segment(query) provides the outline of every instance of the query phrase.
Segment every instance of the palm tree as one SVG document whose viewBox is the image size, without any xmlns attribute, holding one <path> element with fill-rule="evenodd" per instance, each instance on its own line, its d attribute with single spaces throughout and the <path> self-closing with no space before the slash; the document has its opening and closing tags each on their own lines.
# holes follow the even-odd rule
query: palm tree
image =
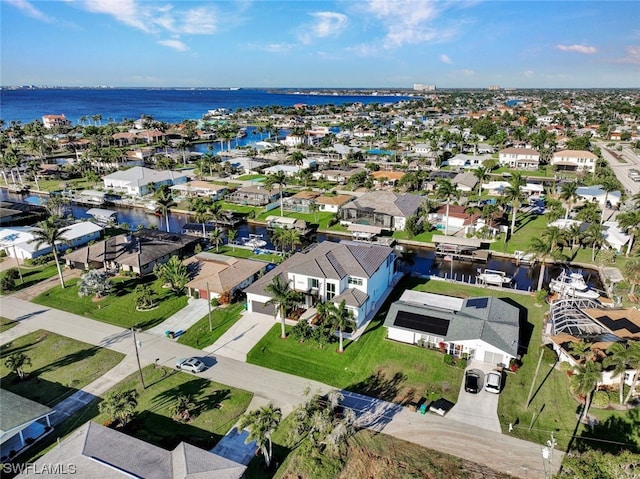
<svg viewBox="0 0 640 479">
<path fill-rule="evenodd" d="M 234 229 L 229 228 L 226 233 L 227 237 L 228 243 L 232 245 L 232 250 L 235 251 L 235 241 L 237 237 L 238 231 Z"/>
<path fill-rule="evenodd" d="M 509 184 L 504 190 L 503 197 L 511 205 L 512 211 L 512 217 L 510 231 L 510 237 L 512 237 L 514 233 L 517 213 L 520 207 L 523 196 L 522 187 L 526 185 L 526 181 L 519 172 L 514 172 L 509 182 Z"/>
<path fill-rule="evenodd" d="M 482 185 L 483 182 L 487 180 L 490 176 L 490 172 L 486 167 L 482 166 L 481 166 L 471 172 L 477 177 L 478 181 L 478 187 L 477 189 L 478 197 L 480 197 Z"/>
<path fill-rule="evenodd" d="M 272 435 L 282 419 L 282 411 L 271 403 L 258 409 L 245 414 L 241 417 L 238 423 L 238 429 L 247 429 L 249 432 L 246 443 L 255 440 L 258 448 L 264 457 L 267 468 L 270 466 L 272 455 Z"/>
<path fill-rule="evenodd" d="M 629 349 L 628 360 L 629 365 L 634 372 L 633 378 L 629 392 L 625 398 L 624 403 L 627 404 L 628 402 L 635 393 L 635 391 L 640 374 L 640 342 L 634 341 L 629 344 L 628 349 Z"/>
<path fill-rule="evenodd" d="M 602 180 L 601 188 L 605 191 L 605 196 L 604 203 L 602 206 L 602 212 L 600 221 L 601 225 L 604 221 L 608 200 L 608 194 L 618 189 L 619 186 L 618 182 L 615 178 L 607 177 Z"/>
<path fill-rule="evenodd" d="M 345 300 L 342 300 L 340 304 L 337 307 L 333 308 L 332 315 L 332 321 L 333 325 L 339 332 L 339 347 L 338 352 L 341 353 L 344 351 L 343 346 L 343 332 L 348 326 L 354 322 L 354 316 L 352 310 L 348 309 L 346 306 Z"/>
<path fill-rule="evenodd" d="M 209 239 L 212 244 L 215 244 L 216 250 L 217 253 L 219 250 L 219 246 L 223 239 L 223 231 L 220 229 L 216 227 L 209 234 Z"/>
<path fill-rule="evenodd" d="M 30 243 L 34 243 L 37 250 L 44 244 L 51 245 L 52 251 L 57 268 L 59 278 L 61 283 L 61 287 L 64 289 L 65 285 L 58 256 L 57 246 L 60 244 L 69 244 L 64 235 L 65 235 L 69 228 L 60 228 L 58 221 L 56 217 L 48 217 L 45 221 L 41 221 L 32 232 L 33 238 L 27 242 Z"/>
<path fill-rule="evenodd" d="M 285 237 L 286 241 L 290 248 L 290 254 L 294 251 L 296 246 L 302 245 L 302 239 L 300 231 L 297 229 L 293 228 L 285 230 Z"/>
<path fill-rule="evenodd" d="M 628 229 L 628 232 L 630 236 L 629 241 L 627 247 L 626 256 L 629 256 L 633 246 L 634 239 L 640 229 L 640 210 L 636 210 L 620 213 L 617 215 L 616 219 L 620 227 Z"/>
<path fill-rule="evenodd" d="M 166 227 L 166 231 L 170 232 L 169 219 L 170 208 L 177 205 L 172 196 L 170 192 L 169 188 L 165 188 L 161 187 L 156 192 L 156 201 L 161 215 L 165 217 Z"/>
<path fill-rule="evenodd" d="M 437 187 L 436 194 L 438 198 L 442 199 L 446 199 L 446 209 L 445 228 L 444 232 L 445 236 L 448 235 L 448 230 L 449 212 L 451 200 L 453 198 L 459 198 L 459 192 L 453 184 L 450 179 L 444 178 L 446 179 L 439 179 L 437 182 Z"/>
<path fill-rule="evenodd" d="M 587 361 L 584 365 L 578 368 L 578 374 L 574 375 L 572 379 L 572 385 L 575 392 L 580 395 L 585 397 L 585 404 L 580 419 L 581 423 L 586 418 L 590 404 L 592 395 L 601 378 L 601 367 L 600 363 L 592 361 Z"/>
<path fill-rule="evenodd" d="M 591 349 L 591 343 L 582 340 L 578 342 L 572 342 L 569 347 L 571 354 L 577 358 L 578 362 L 580 362 L 584 359 L 585 360 L 593 360 L 594 353 Z"/>
<path fill-rule="evenodd" d="M 637 259 L 632 259 L 627 262 L 624 267 L 624 273 L 625 277 L 631 285 L 629 293 L 632 297 L 635 293 L 635 289 L 638 284 L 640 284 L 640 258 L 635 258 Z"/>
<path fill-rule="evenodd" d="M 106 413 L 112 421 L 118 420 L 123 427 L 133 418 L 136 406 L 137 408 L 139 393 L 135 388 L 130 390 L 118 393 L 116 392 L 109 393 L 99 405 L 99 409 L 100 413 Z"/>
<path fill-rule="evenodd" d="M 595 252 L 596 248 L 600 248 L 604 244 L 605 240 L 602 229 L 602 225 L 599 223 L 592 223 L 587 229 L 584 234 L 585 240 L 586 243 L 592 245 L 592 262 L 596 261 L 595 260 Z"/>
<path fill-rule="evenodd" d="M 284 216 L 283 201 L 283 188 L 287 183 L 287 177 L 283 171 L 278 171 L 276 174 L 268 175 L 264 182 L 265 187 L 270 190 L 271 190 L 274 185 L 278 183 L 279 188 L 280 204 L 281 216 Z"/>
<path fill-rule="evenodd" d="M 544 280 L 546 265 L 546 261 L 550 259 L 560 259 L 564 260 L 567 259 L 556 250 L 563 240 L 563 233 L 558 227 L 547 227 L 540 235 L 532 238 L 529 247 L 529 251 L 534 254 L 541 262 L 540 274 L 539 275 L 537 290 L 540 291 Z"/>
<path fill-rule="evenodd" d="M 603 366 L 608 367 L 613 366 L 612 376 L 614 377 L 618 376 L 620 378 L 619 389 L 619 403 L 623 405 L 623 399 L 625 376 L 632 351 L 627 346 L 620 343 L 613 343 L 607 350 L 607 356 L 603 361 Z"/>
<path fill-rule="evenodd" d="M 574 201 L 578 198 L 577 193 L 577 183 L 573 181 L 562 184 L 561 193 L 560 195 L 561 199 L 565 201 L 566 207 L 565 219 L 568 219 L 571 208 Z"/>
<path fill-rule="evenodd" d="M 266 304 L 273 304 L 276 311 L 276 318 L 279 314 L 281 321 L 281 338 L 285 340 L 286 336 L 285 322 L 288 306 L 292 303 L 292 299 L 294 291 L 290 288 L 289 283 L 285 278 L 284 280 L 280 274 L 274 278 L 270 284 L 266 285 L 265 290 L 273 297 Z"/>
<path fill-rule="evenodd" d="M 170 412 L 175 420 L 182 422 L 188 422 L 191 418 L 191 412 L 197 407 L 190 395 L 180 395 L 176 400 L 176 402 L 170 407 Z"/>
<path fill-rule="evenodd" d="M 6 367 L 17 374 L 20 380 L 24 380 L 24 366 L 31 366 L 31 359 L 25 354 L 21 352 L 16 352 L 7 357 L 4 363 L 5 367 Z"/>
<path fill-rule="evenodd" d="M 196 207 L 193 215 L 196 221 L 197 222 L 202 224 L 202 235 L 204 239 L 206 237 L 206 233 L 205 224 L 208 220 L 212 219 L 212 214 L 210 210 L 204 205 L 200 205 Z"/>
</svg>

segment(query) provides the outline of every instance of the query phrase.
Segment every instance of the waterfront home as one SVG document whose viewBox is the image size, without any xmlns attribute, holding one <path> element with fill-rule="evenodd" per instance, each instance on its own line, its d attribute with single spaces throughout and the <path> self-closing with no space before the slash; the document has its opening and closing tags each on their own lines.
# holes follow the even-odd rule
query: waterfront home
<svg viewBox="0 0 640 479">
<path fill-rule="evenodd" d="M 157 187 L 165 185 L 169 187 L 187 182 L 187 176 L 185 173 L 168 170 L 156 170 L 143 167 L 137 166 L 129 169 L 117 171 L 109 175 L 103 177 L 104 188 L 110 190 L 134 196 L 144 196 L 153 192 L 149 186 Z"/>
<path fill-rule="evenodd" d="M 621 344 L 640 341 L 640 311 L 635 308 L 622 308 L 616 309 L 605 307 L 592 300 L 569 298 L 555 301 L 551 304 L 550 318 L 546 323 L 545 336 L 549 339 L 551 346 L 558 355 L 559 361 L 567 362 L 573 366 L 578 366 L 583 360 L 576 357 L 572 354 L 571 344 L 583 342 L 589 344 L 589 353 L 594 360 L 601 361 L 606 355 L 606 350 L 616 342 Z M 619 385 L 621 376 L 613 374 L 612 368 L 603 368 L 599 383 L 603 385 Z M 635 376 L 640 373 L 639 369 L 627 368 L 624 372 L 624 383 L 630 386 Z"/>
<path fill-rule="evenodd" d="M 449 234 L 453 234 L 462 229 L 474 226 L 480 217 L 480 212 L 470 213 L 464 206 L 456 205 L 450 205 L 448 217 L 447 216 L 447 205 L 440 205 L 435 211 L 431 212 L 426 216 L 429 223 L 438 229 L 444 231 L 446 229 Z"/>
<path fill-rule="evenodd" d="M 303 294 L 301 307 L 309 308 L 320 302 L 330 301 L 337 305 L 344 299 L 347 309 L 352 310 L 357 326 L 360 326 L 382 306 L 383 296 L 389 287 L 393 285 L 395 274 L 395 255 L 392 247 L 347 241 L 336 243 L 324 241 L 302 252 L 296 253 L 246 289 L 248 311 L 274 315 L 275 311 L 274 304 L 267 304 L 272 298 L 265 288 L 278 276 L 289 284 L 292 289 Z"/>
<path fill-rule="evenodd" d="M 209 198 L 215 201 L 222 199 L 228 192 L 228 187 L 214 184 L 204 181 L 191 181 L 189 182 L 171 186 L 170 188 L 174 197 L 178 198 L 201 197 Z"/>
<path fill-rule="evenodd" d="M 303 166 L 293 165 L 275 165 L 266 168 L 265 167 L 263 171 L 265 175 L 276 174 L 282 171 L 286 177 L 291 178 L 297 175 L 303 168 Z"/>
<path fill-rule="evenodd" d="M 594 172 L 598 157 L 592 152 L 581 150 L 561 150 L 553 154 L 550 164 L 557 167 L 559 170 L 570 171 L 579 171 Z"/>
<path fill-rule="evenodd" d="M 382 186 L 397 186 L 398 182 L 405 176 L 405 172 L 395 171 L 387 171 L 379 170 L 371 173 L 371 175 L 374 179 L 375 184 Z"/>
<path fill-rule="evenodd" d="M 33 231 L 38 228 L 34 226 L 14 226 L 0 229 L 0 249 L 3 249 L 8 256 L 20 259 L 32 259 L 52 252 L 52 246 L 46 242 L 38 246 L 34 242 L 30 242 L 34 239 Z M 64 251 L 71 248 L 78 247 L 100 238 L 102 233 L 102 227 L 89 221 L 84 221 L 63 227 L 63 231 L 62 238 L 66 241 L 55 244 L 57 251 Z"/>
<path fill-rule="evenodd" d="M 540 153 L 536 150 L 528 148 L 520 148 L 510 147 L 499 151 L 499 156 L 498 158 L 500 166 L 507 166 L 512 169 L 527 169 L 534 170 L 538 169 L 540 162 Z"/>
<path fill-rule="evenodd" d="M 303 190 L 292 196 L 288 197 L 283 200 L 285 210 L 294 212 L 309 213 L 312 209 L 312 205 L 316 203 L 316 198 L 320 196 L 320 192 L 308 191 Z"/>
<path fill-rule="evenodd" d="M 591 202 L 597 202 L 600 206 L 615 207 L 619 204 L 621 196 L 620 191 L 614 191 L 608 192 L 603 189 L 601 185 L 594 185 L 590 186 L 578 187 L 576 190 L 576 195 L 583 200 Z"/>
<path fill-rule="evenodd" d="M 354 175 L 366 171 L 366 170 L 359 168 L 358 169 L 346 170 L 329 170 L 331 169 L 317 171 L 312 174 L 313 178 L 316 180 L 324 179 L 328 181 L 333 182 L 340 184 L 345 184 Z"/>
<path fill-rule="evenodd" d="M 478 182 L 478 178 L 473 173 L 469 172 L 462 172 L 464 173 L 459 173 L 453 178 L 452 182 L 457 189 L 462 192 L 472 192 L 475 188 Z"/>
<path fill-rule="evenodd" d="M 500 196 L 504 194 L 505 189 L 510 186 L 508 181 L 502 180 L 504 181 L 490 181 L 481 185 L 481 189 L 486 191 L 488 195 L 496 196 Z M 544 186 L 539 183 L 528 182 L 520 189 L 524 194 L 531 195 L 538 195 L 544 193 Z"/>
<path fill-rule="evenodd" d="M 46 406 L 4 389 L 0 389 L 0 445 L 3 456 L 11 455 L 8 451 L 14 451 L 14 455 L 48 432 L 52 427 L 50 416 L 56 411 Z M 8 460 L 4 456 L 3 461 Z"/>
<path fill-rule="evenodd" d="M 31 224 L 44 219 L 48 216 L 48 212 L 43 206 L 35 205 L 7 200 L 0 200 L 0 225 L 7 225 L 5 226 Z"/>
<path fill-rule="evenodd" d="M 263 168 L 268 166 L 268 162 L 264 160 L 258 158 L 242 157 L 235 157 L 231 158 L 225 158 L 221 164 L 228 163 L 236 174 L 252 174 L 259 173 L 259 169 Z M 225 152 L 225 154 L 229 154 L 229 152 Z"/>
<path fill-rule="evenodd" d="M 142 229 L 132 234 L 118 235 L 76 250 L 64 256 L 65 263 L 72 268 L 87 269 L 91 268 L 120 271 L 131 272 L 141 275 L 152 273 L 155 265 L 166 263 L 171 256 L 186 256 L 192 254 L 200 240 L 194 236 L 163 232 L 158 230 Z"/>
<path fill-rule="evenodd" d="M 353 199 L 351 195 L 337 194 L 336 195 L 330 196 L 325 195 L 317 197 L 315 201 L 318 206 L 318 210 L 324 212 L 328 212 L 337 213 L 341 207 Z"/>
<path fill-rule="evenodd" d="M 224 255 L 205 252 L 200 252 L 195 257 L 183 260 L 188 269 L 193 272 L 193 276 L 186 286 L 190 296 L 196 296 L 202 299 L 208 299 L 217 298 L 224 294 L 228 294 L 232 298 L 236 296 L 238 292 L 252 284 L 260 274 L 267 270 L 268 263 L 262 261 L 230 257 Z"/>
<path fill-rule="evenodd" d="M 389 191 L 376 191 L 364 195 L 345 205 L 341 209 L 341 223 L 347 225 L 352 223 L 376 226 L 389 231 L 404 230 L 408 218 L 416 213 L 424 201 L 421 196 L 410 194 L 402 194 Z"/>
<path fill-rule="evenodd" d="M 64 128 L 72 126 L 72 122 L 66 118 L 64 114 L 51 114 L 42 116 L 42 122 L 45 129 Z"/>
<path fill-rule="evenodd" d="M 279 193 L 277 188 L 270 189 L 260 186 L 245 186 L 225 196 L 227 202 L 241 205 L 262 206 L 279 200 Z"/>
<path fill-rule="evenodd" d="M 399 300 L 391 304 L 384 323 L 389 339 L 411 344 L 419 344 L 426 347 L 437 348 L 456 357 L 466 357 L 470 360 L 474 359 L 494 365 L 506 365 L 518 355 L 519 327 L 520 312 L 518 308 L 500 299 L 493 297 L 461 298 L 409 290 L 403 293 Z"/>
<path fill-rule="evenodd" d="M 211 478 L 238 479 L 244 477 L 246 466 L 206 450 L 181 442 L 172 450 L 167 450 L 92 421 L 88 421 L 70 434 L 56 446 L 39 459 L 19 477 L 26 479 L 36 479 L 43 476 L 43 471 L 47 471 L 46 477 L 60 479 L 74 475 L 81 478 L 144 478 L 165 479 L 206 477 Z"/>
<path fill-rule="evenodd" d="M 625 230 L 620 227 L 617 221 L 606 221 L 602 224 L 603 228 L 602 233 L 608 245 L 613 249 L 619 253 L 621 253 L 624 247 L 630 240 L 630 235 L 625 232 Z"/>
</svg>

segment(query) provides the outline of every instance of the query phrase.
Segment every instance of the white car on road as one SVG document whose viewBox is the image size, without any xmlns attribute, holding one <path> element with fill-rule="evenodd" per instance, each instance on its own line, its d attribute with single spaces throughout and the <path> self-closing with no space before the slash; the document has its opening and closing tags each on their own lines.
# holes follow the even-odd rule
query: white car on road
<svg viewBox="0 0 640 479">
<path fill-rule="evenodd" d="M 180 370 L 191 371 L 189 372 L 198 373 L 203 371 L 206 369 L 206 365 L 203 362 L 196 358 L 192 357 L 193 358 L 183 358 L 178 360 L 176 364 L 176 368 Z"/>
</svg>

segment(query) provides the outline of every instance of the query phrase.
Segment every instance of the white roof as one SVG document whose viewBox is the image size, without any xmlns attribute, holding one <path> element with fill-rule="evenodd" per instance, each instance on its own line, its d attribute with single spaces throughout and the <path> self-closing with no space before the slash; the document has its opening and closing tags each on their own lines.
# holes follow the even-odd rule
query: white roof
<svg viewBox="0 0 640 479">
<path fill-rule="evenodd" d="M 44 243 L 37 248 L 35 243 L 29 243 L 34 237 L 32 231 L 38 228 L 29 226 L 30 227 L 13 227 L 0 229 L 0 245 L 3 247 L 14 246 L 28 252 L 33 252 L 50 248 L 50 244 Z M 63 236 L 66 240 L 71 241 L 77 238 L 100 231 L 101 227 L 89 221 L 85 221 L 64 227 L 65 231 Z"/>
<path fill-rule="evenodd" d="M 160 182 L 168 180 L 173 180 L 177 178 L 181 178 L 186 176 L 184 173 L 167 170 L 155 170 L 139 166 L 138 166 L 125 170 L 120 170 L 103 177 L 104 180 L 116 180 L 129 182 L 137 184 L 138 186 L 145 185 L 152 182 Z"/>
<path fill-rule="evenodd" d="M 453 311 L 461 311 L 465 299 L 443 295 L 410 290 L 406 290 L 400 298 L 400 301 L 437 308 Z"/>
</svg>

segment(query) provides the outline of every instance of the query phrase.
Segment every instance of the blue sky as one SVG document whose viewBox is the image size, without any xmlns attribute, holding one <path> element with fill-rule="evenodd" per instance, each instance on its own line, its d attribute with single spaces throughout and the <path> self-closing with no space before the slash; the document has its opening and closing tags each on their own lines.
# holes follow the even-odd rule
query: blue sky
<svg viewBox="0 0 640 479">
<path fill-rule="evenodd" d="M 495 84 L 505 87 L 640 87 L 640 1 L 502 1 L 390 0 L 288 1 L 252 0 L 221 1 L 63 0 L 0 0 L 0 85 L 129 86 L 301 87 L 410 87 L 415 83 L 434 84 L 442 88 L 484 87 Z"/>
</svg>

